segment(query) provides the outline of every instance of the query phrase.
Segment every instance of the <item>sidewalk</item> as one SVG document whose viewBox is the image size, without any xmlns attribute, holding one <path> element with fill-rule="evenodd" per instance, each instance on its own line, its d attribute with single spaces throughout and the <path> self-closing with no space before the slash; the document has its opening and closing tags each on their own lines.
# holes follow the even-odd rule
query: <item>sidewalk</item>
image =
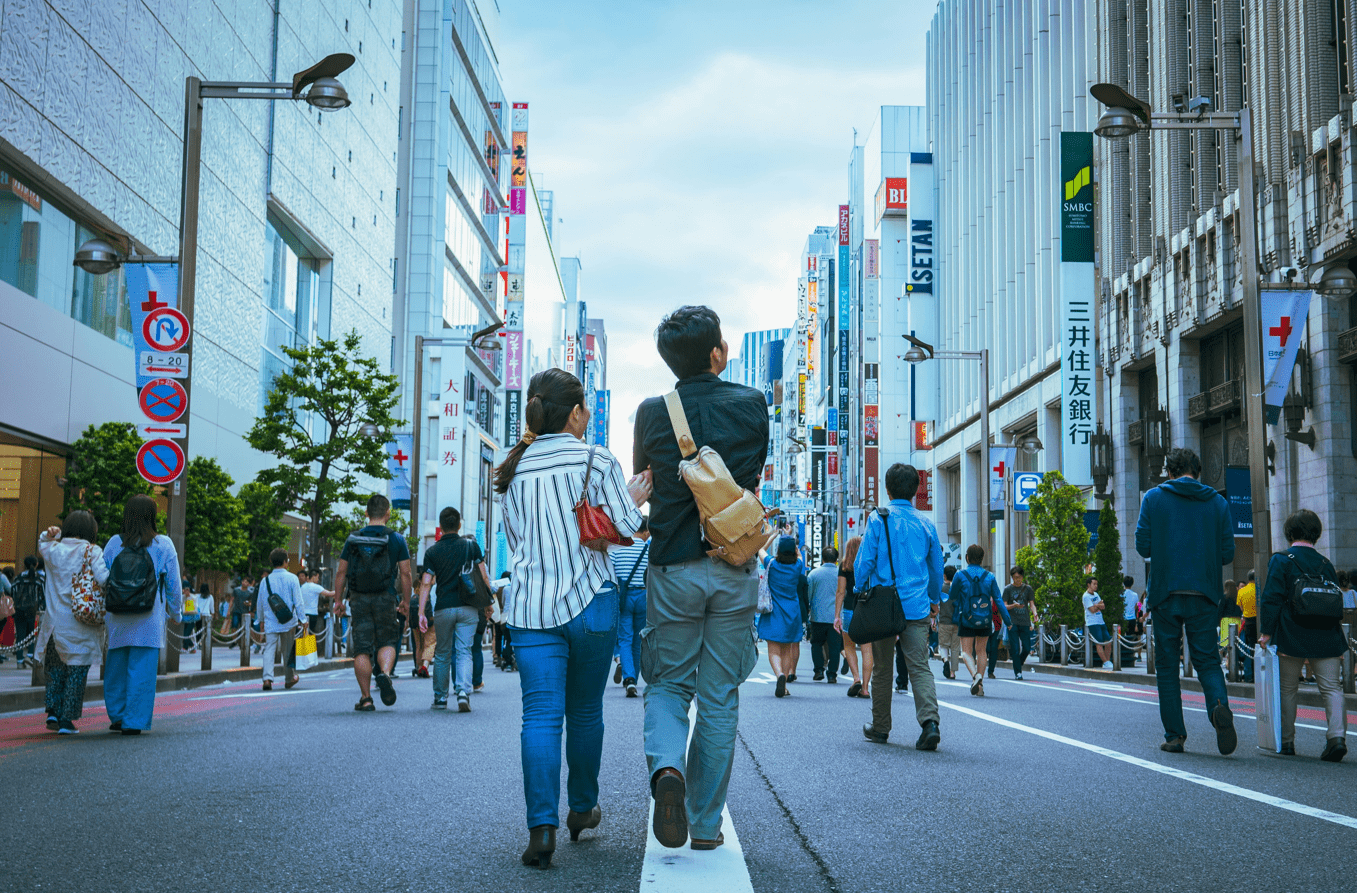
<svg viewBox="0 0 1357 893">
<path fill-rule="evenodd" d="M 180 654 L 180 672 L 158 676 L 157 692 L 193 689 L 225 683 L 258 680 L 262 678 L 261 655 L 251 654 L 252 666 L 240 667 L 240 649 L 235 647 L 218 647 L 213 650 L 212 671 L 201 671 L 201 654 Z M 28 669 L 18 670 L 11 659 L 0 665 L 0 713 L 41 708 L 45 706 L 45 688 L 32 685 L 32 671 Z M 103 683 L 99 677 L 101 670 L 97 667 L 92 670 L 87 686 L 85 699 L 87 703 L 101 701 L 103 697 Z M 344 669 L 352 666 L 352 658 L 322 659 L 313 670 L 304 671 L 301 675 Z M 408 653 L 401 658 L 408 660 Z"/>
<path fill-rule="evenodd" d="M 1120 684 L 1143 685 L 1156 688 L 1156 677 L 1147 673 L 1143 658 L 1136 666 L 1117 671 L 1086 668 L 1080 665 L 1061 666 L 1053 663 L 1034 663 L 1029 660 L 1024 665 L 1025 674 L 1060 676 Z M 1323 709 L 1323 703 L 1316 687 L 1312 685 L 1302 684 L 1298 696 L 1298 705 L 1308 707 Z M 1229 698 L 1253 701 L 1255 684 L 1227 682 Z M 1184 677 L 1180 675 L 1181 690 L 1201 693 L 1202 687 L 1196 676 Z M 1345 701 L 1349 712 L 1357 712 L 1357 695 L 1345 694 Z M 996 672 L 1001 668 L 1011 675 L 1012 662 L 1000 660 L 996 665 Z"/>
</svg>

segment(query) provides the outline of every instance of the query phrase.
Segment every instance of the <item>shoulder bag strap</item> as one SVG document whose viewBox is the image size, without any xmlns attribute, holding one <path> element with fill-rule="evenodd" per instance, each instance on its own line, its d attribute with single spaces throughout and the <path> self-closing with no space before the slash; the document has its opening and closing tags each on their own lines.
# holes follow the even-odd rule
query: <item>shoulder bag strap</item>
<svg viewBox="0 0 1357 893">
<path fill-rule="evenodd" d="M 644 560 L 649 548 L 650 542 L 647 540 L 644 544 L 642 550 L 625 581 L 624 587 L 629 589 L 632 581 L 638 570 L 640 563 Z"/>
<path fill-rule="evenodd" d="M 584 478 L 583 487 L 579 500 L 580 504 L 588 501 L 588 485 L 591 478 L 593 462 L 596 451 L 596 446 L 590 445 L 586 462 L 586 474 Z"/>
<path fill-rule="evenodd" d="M 697 453 L 697 447 L 694 440 L 678 393 L 676 389 L 665 395 L 664 399 L 682 458 L 686 459 L 690 458 Z"/>
<path fill-rule="evenodd" d="M 896 586 L 896 572 L 893 563 L 893 551 L 891 547 L 888 521 L 889 515 L 888 509 L 884 508 L 878 509 L 878 513 L 882 520 L 885 533 L 889 566 L 890 566 L 892 581 L 892 586 Z"/>
</svg>

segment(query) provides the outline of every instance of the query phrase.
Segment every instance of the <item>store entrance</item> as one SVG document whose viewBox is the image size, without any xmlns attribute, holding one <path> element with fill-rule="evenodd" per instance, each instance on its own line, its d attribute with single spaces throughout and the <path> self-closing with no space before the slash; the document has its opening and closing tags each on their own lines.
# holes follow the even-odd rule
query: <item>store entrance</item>
<svg viewBox="0 0 1357 893">
<path fill-rule="evenodd" d="M 66 456 L 42 449 L 29 442 L 0 431 L 0 567 L 15 567 L 22 570 L 23 557 L 37 553 L 37 538 L 40 531 L 51 525 L 59 525 L 64 496 L 63 482 L 66 469 Z"/>
</svg>

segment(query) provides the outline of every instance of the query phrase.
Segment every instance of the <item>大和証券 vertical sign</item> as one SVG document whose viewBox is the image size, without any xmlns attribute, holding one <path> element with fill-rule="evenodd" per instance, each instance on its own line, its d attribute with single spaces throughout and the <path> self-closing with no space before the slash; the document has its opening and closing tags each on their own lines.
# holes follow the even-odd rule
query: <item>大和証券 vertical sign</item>
<svg viewBox="0 0 1357 893">
<path fill-rule="evenodd" d="M 1062 472 L 1067 481 L 1078 486 L 1091 486 L 1090 440 L 1096 426 L 1095 371 L 1097 359 L 1093 310 L 1095 294 L 1095 190 L 1093 180 L 1092 134 L 1085 132 L 1061 133 L 1061 169 L 1059 202 L 1061 226 L 1061 400 Z"/>
</svg>

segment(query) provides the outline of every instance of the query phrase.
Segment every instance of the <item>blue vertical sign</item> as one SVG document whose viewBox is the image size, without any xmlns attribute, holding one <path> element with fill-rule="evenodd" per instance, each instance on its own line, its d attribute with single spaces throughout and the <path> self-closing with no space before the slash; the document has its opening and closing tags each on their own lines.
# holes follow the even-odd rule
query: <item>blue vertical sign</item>
<svg viewBox="0 0 1357 893">
<path fill-rule="evenodd" d="M 1246 466 L 1226 466 L 1225 477 L 1227 503 L 1230 510 L 1233 526 L 1233 536 L 1238 537 L 1253 537 L 1253 520 L 1250 469 Z"/>
<path fill-rule="evenodd" d="M 136 382 L 138 390 L 153 380 L 167 378 L 187 378 L 187 370 L 170 369 L 177 363 L 187 363 L 187 355 L 177 360 L 173 357 L 185 346 L 188 338 L 187 326 L 178 310 L 178 263 L 160 264 L 127 264 L 123 268 L 131 315 Z"/>
<path fill-rule="evenodd" d="M 594 444 L 604 447 L 608 447 L 608 427 L 610 403 L 610 390 L 600 390 L 595 392 L 594 427 Z"/>
<path fill-rule="evenodd" d="M 389 487 L 389 496 L 392 507 L 401 510 L 409 510 L 411 500 L 411 481 L 410 472 L 413 448 L 413 439 L 411 434 L 395 434 L 391 442 L 386 445 L 388 471 L 391 476 Z"/>
</svg>

